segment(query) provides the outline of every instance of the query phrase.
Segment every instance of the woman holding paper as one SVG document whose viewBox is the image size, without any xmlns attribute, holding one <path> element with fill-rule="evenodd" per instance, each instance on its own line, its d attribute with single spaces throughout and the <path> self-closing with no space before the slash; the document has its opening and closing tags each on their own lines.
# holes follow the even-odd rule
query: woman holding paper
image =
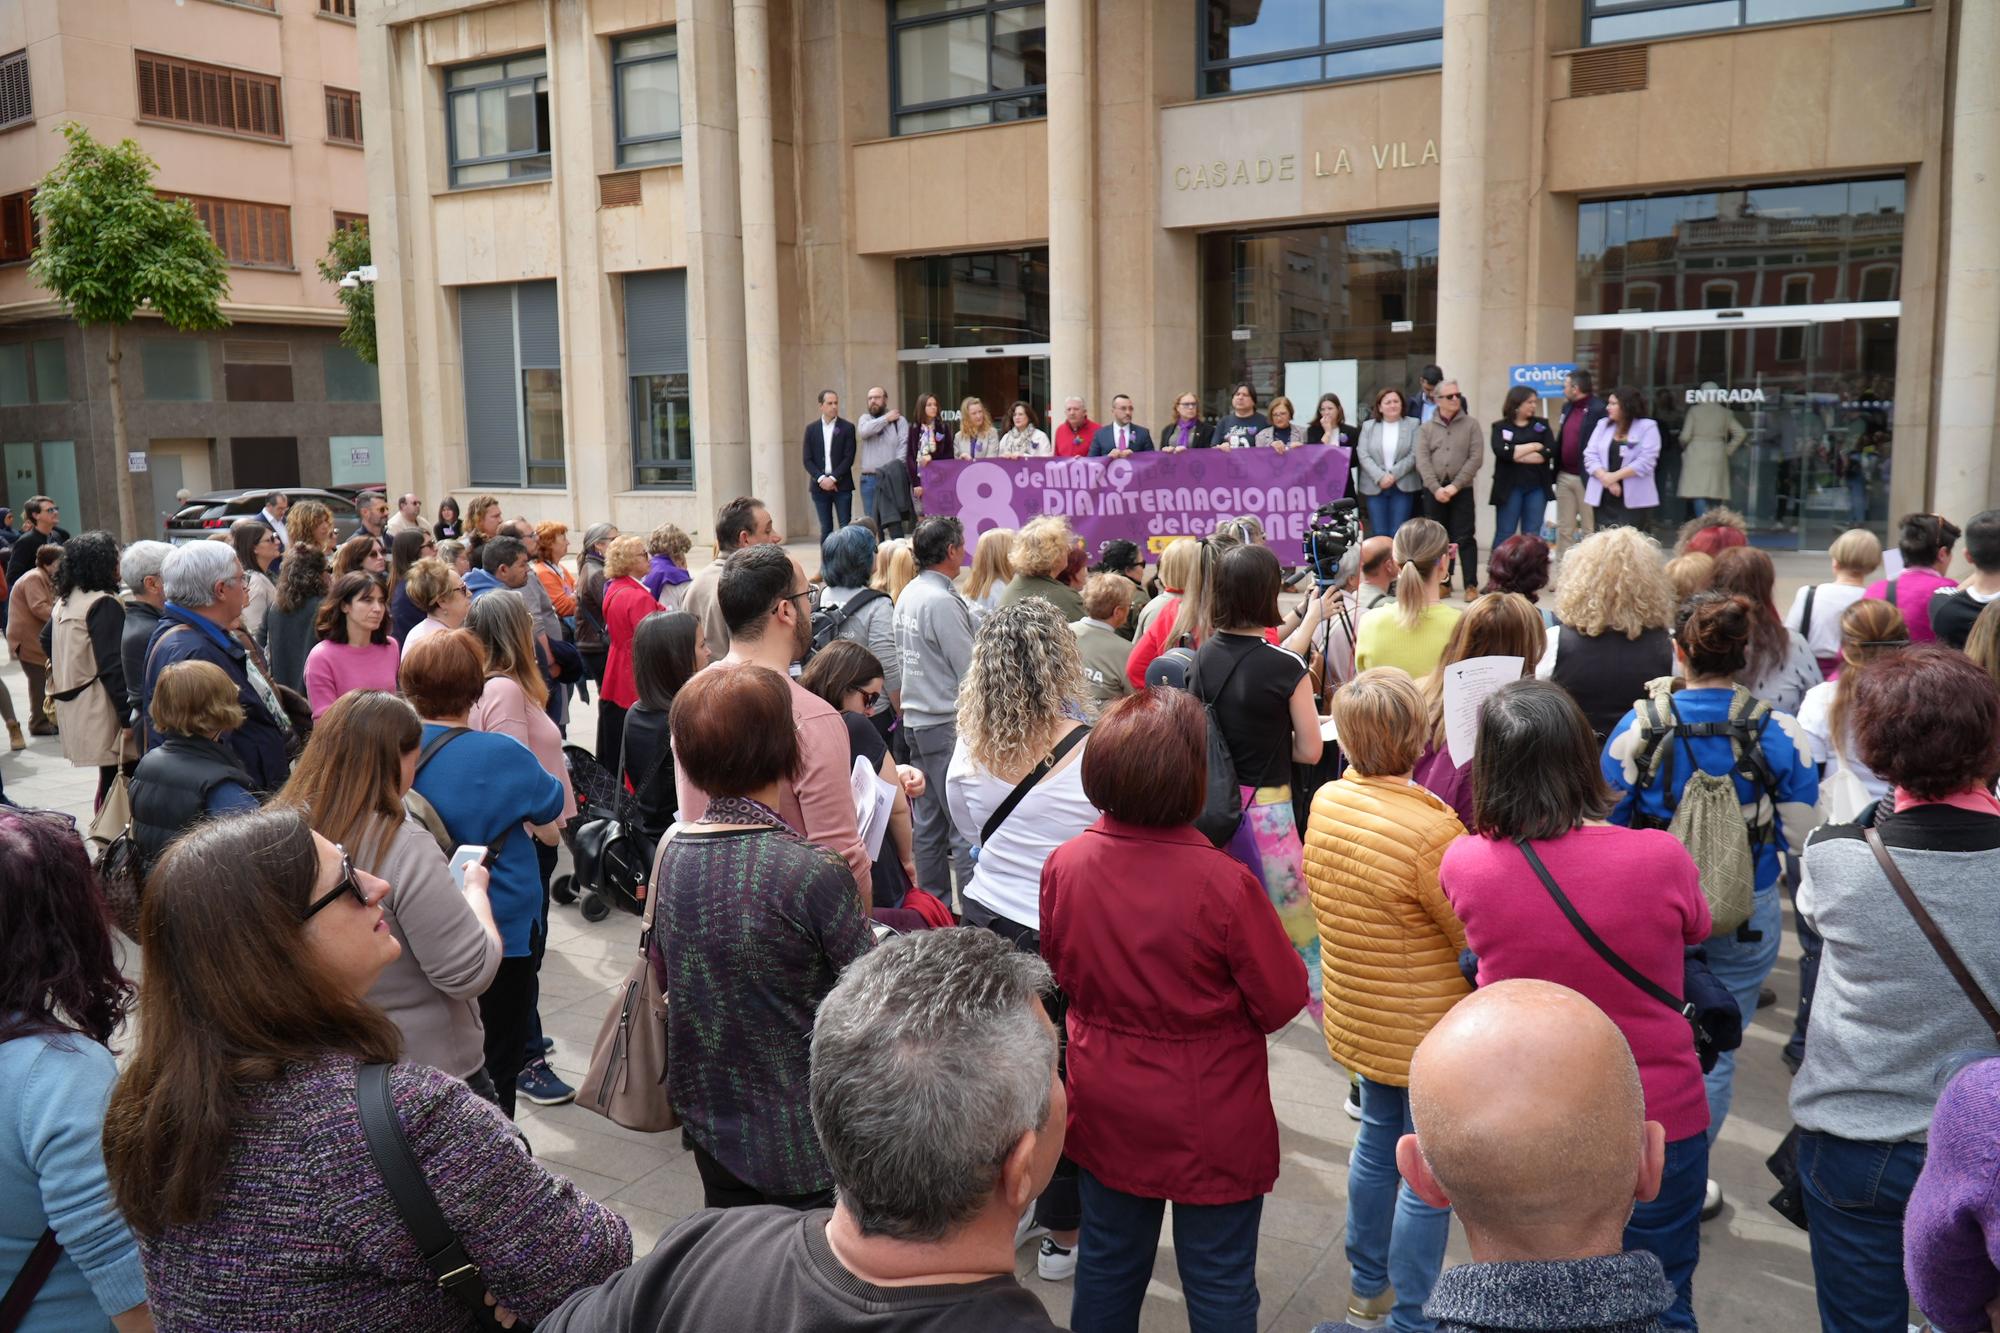
<svg viewBox="0 0 2000 1333">
<path fill-rule="evenodd" d="M 1670 833 L 1618 828 L 1606 823 L 1613 796 L 1594 767 L 1598 744 L 1588 721 L 1567 691 L 1549 682 L 1523 681 L 1502 686 L 1482 708 L 1471 775 L 1479 798 L 1471 837 L 1458 839 L 1445 853 L 1438 876 L 1477 962 L 1480 985 L 1520 976 L 1556 982 L 1582 992 L 1616 1022 L 1632 1049 L 1643 1087 L 1646 1118 L 1665 1127 L 1666 1167 L 1657 1197 L 1635 1205 L 1624 1232 L 1624 1247 L 1655 1252 L 1679 1294 L 1661 1321 L 1667 1328 L 1694 1328 L 1691 1299 L 1708 1156 L 1709 1107 L 1687 1021 L 1667 1004 L 1613 972 L 1569 922 L 1516 839 L 1528 840 L 1557 887 L 1602 941 L 1667 994 L 1683 995 L 1684 951 L 1710 934 L 1710 914 L 1691 855 Z M 1494 600 L 1483 598 L 1466 619 Z"/>
<path fill-rule="evenodd" d="M 1415 781 L 1447 803 L 1469 828 L 1473 823 L 1472 754 L 1466 754 L 1462 763 L 1456 761 L 1448 742 L 1447 703 L 1447 676 L 1454 665 L 1489 658 L 1520 658 L 1517 678 L 1531 678 L 1545 648 L 1546 634 L 1542 620 L 1532 603 L 1517 593 L 1485 595 L 1464 612 L 1453 629 L 1438 667 L 1419 684 L 1425 703 L 1428 730 L 1425 748 L 1412 774 Z"/>
<path fill-rule="evenodd" d="M 815 653 L 799 680 L 801 685 L 839 710 L 848 732 L 852 758 L 866 760 L 895 791 L 886 834 L 873 862 L 873 905 L 877 912 L 901 907 L 907 890 L 917 883 L 909 798 L 923 794 L 924 780 L 920 769 L 896 765 L 886 740 L 869 715 L 885 690 L 885 672 L 880 658 L 857 642 L 839 637 Z"/>
</svg>

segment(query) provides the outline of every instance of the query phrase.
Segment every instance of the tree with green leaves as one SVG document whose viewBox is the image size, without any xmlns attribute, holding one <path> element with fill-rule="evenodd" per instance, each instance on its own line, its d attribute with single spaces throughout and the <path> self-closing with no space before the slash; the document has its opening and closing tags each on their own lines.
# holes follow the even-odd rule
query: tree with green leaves
<svg viewBox="0 0 2000 1333">
<path fill-rule="evenodd" d="M 126 540 L 142 535 L 137 520 L 121 374 L 122 329 L 144 310 L 157 315 L 175 330 L 199 331 L 228 325 L 219 305 L 228 293 L 225 258 L 187 200 L 162 198 L 152 185 L 156 164 L 129 138 L 114 147 L 97 142 L 82 124 L 70 122 L 61 127 L 69 146 L 62 160 L 37 186 L 32 205 L 40 233 L 29 270 L 81 326 L 101 326 L 106 330 L 109 401 L 113 428 L 120 531 Z"/>
<path fill-rule="evenodd" d="M 360 281 L 353 287 L 338 287 L 344 276 L 372 263 L 370 238 L 366 218 L 342 227 L 337 227 L 329 238 L 326 254 L 316 262 L 322 279 L 337 286 L 337 296 L 347 315 L 347 321 L 338 340 L 370 365 L 377 363 L 374 283 Z"/>
</svg>

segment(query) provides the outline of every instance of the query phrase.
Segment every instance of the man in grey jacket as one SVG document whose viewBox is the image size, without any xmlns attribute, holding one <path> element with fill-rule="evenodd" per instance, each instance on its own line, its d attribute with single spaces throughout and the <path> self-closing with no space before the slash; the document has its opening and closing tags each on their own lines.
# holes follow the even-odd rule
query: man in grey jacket
<svg viewBox="0 0 2000 1333">
<path fill-rule="evenodd" d="M 861 512 L 862 516 L 874 516 L 880 469 L 903 455 L 907 432 L 907 426 L 898 410 L 889 406 L 886 389 L 877 385 L 868 389 L 865 411 L 856 423 L 859 445 Z"/>
<path fill-rule="evenodd" d="M 962 524 L 954 517 L 931 517 L 919 524 L 911 544 L 920 572 L 899 598 L 895 613 L 896 636 L 902 663 L 902 709 L 911 761 L 923 772 L 927 786 L 913 804 L 914 840 L 919 886 L 949 903 L 954 868 L 960 885 L 970 882 L 969 844 L 956 830 L 945 803 L 946 774 L 956 741 L 956 714 L 959 685 L 972 660 L 973 623 L 971 609 L 954 584 L 966 554 Z"/>
<path fill-rule="evenodd" d="M 1466 411 L 1458 382 L 1448 379 L 1436 386 L 1436 413 L 1421 425 L 1416 444 L 1417 467 L 1424 485 L 1421 514 L 1441 523 L 1456 546 L 1467 600 L 1477 596 L 1478 570 L 1474 481 L 1484 462 L 1485 442 Z M 1449 595 L 1453 575 L 1448 573 L 1445 591 Z"/>
</svg>

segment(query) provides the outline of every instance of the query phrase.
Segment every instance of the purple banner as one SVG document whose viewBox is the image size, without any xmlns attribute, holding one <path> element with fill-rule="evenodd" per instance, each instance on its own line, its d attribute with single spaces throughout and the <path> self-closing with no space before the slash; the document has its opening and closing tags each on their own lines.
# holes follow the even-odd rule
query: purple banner
<svg viewBox="0 0 2000 1333">
<path fill-rule="evenodd" d="M 1177 536 L 1207 536 L 1222 520 L 1251 515 L 1264 525 L 1270 547 L 1286 565 L 1303 563 L 1302 541 L 1317 508 L 1346 494 L 1350 450 L 1336 446 L 1299 446 L 1280 454 L 1269 448 L 1212 449 L 1134 454 L 1124 459 L 1047 457 L 936 461 L 922 468 L 924 513 L 958 516 L 965 526 L 968 548 L 984 530 L 999 527 L 1017 529 L 1036 516 L 1055 513 L 1067 517 L 1094 555 L 1104 541 L 1123 537 L 1155 555 Z"/>
</svg>

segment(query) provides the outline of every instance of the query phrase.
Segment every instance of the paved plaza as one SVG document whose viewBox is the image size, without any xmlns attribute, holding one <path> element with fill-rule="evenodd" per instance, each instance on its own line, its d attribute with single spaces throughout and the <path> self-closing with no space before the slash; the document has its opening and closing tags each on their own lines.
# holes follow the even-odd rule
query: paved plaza
<svg viewBox="0 0 2000 1333">
<path fill-rule="evenodd" d="M 1780 1000 L 1746 1029 L 1733 1111 L 1714 1150 L 1711 1169 L 1730 1201 L 1722 1216 L 1704 1227 L 1702 1261 L 1696 1277 L 1696 1309 L 1703 1328 L 1711 1333 L 1753 1333 L 1810 1328 L 1816 1323 L 1807 1237 L 1764 1206 L 1775 1185 L 1763 1163 L 1790 1125 L 1785 1099 L 1788 1076 L 1778 1057 L 1793 1017 L 1798 946 L 1788 927 L 1773 984 Z M 1346 1078 L 1332 1063 L 1319 1032 L 1303 1015 L 1270 1040 L 1270 1080 L 1280 1130 L 1281 1174 L 1264 1207 L 1258 1261 L 1262 1329 L 1299 1333 L 1344 1313 L 1348 1279 L 1343 1243 L 1347 1162 L 1357 1126 L 1341 1111 Z M 541 1109 L 523 1101 L 521 1123 L 539 1159 L 630 1220 L 637 1253 L 645 1253 L 675 1221 L 702 1207 L 702 1192 L 692 1156 L 680 1146 L 679 1135 L 634 1133 L 572 1105 Z M 541 981 L 544 1028 L 557 1042 L 550 1063 L 573 1085 L 583 1076 L 594 1036 L 637 947 L 638 920 L 621 912 L 592 925 L 573 907 L 556 906 Z M 89 816 L 96 771 L 69 767 L 55 738 L 38 738 L 20 754 L 0 754 L 0 775 L 10 800 Z M 1185 1329 L 1168 1220 L 1142 1324 L 1144 1330 Z M 1035 1274 L 1033 1245 L 1020 1250 L 1020 1273 L 1058 1322 L 1065 1322 L 1072 1284 L 1042 1282 Z M 23 711 L 27 692 L 19 668 L 9 662 L 0 675 Z M 594 736 L 594 706 L 573 709 L 571 736 Z M 1462 1232 L 1454 1226 L 1448 1263 L 1467 1259 Z"/>
</svg>

